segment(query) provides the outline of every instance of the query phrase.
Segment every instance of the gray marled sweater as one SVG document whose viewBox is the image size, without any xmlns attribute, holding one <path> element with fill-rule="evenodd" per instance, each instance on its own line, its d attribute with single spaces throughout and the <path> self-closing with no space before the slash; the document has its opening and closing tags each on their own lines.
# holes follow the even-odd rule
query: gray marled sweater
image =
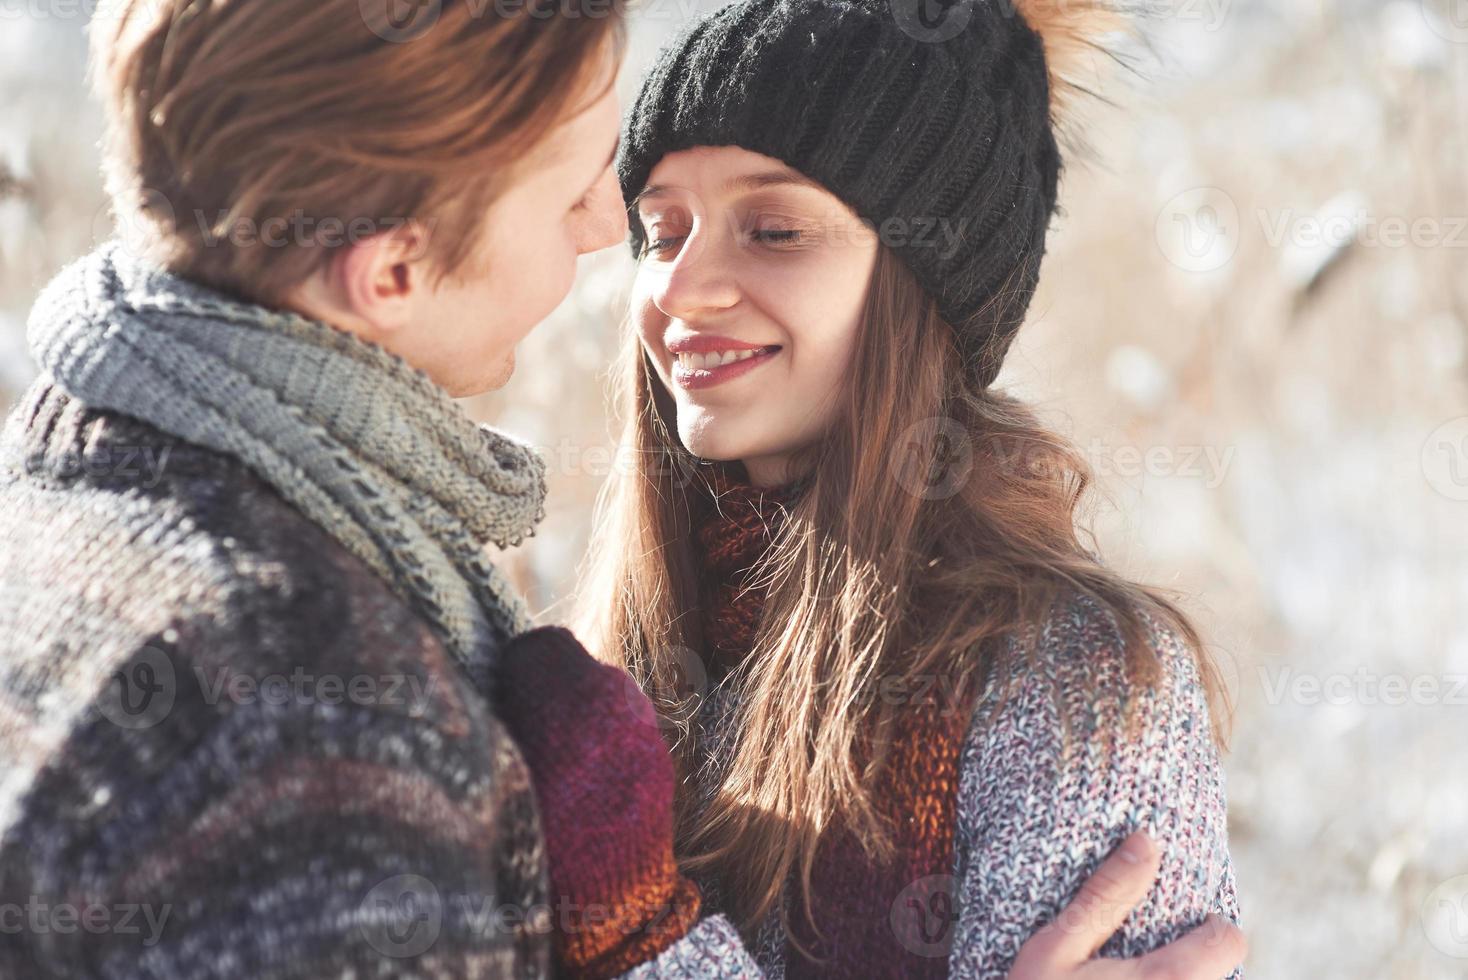
<svg viewBox="0 0 1468 980">
<path fill-rule="evenodd" d="M 1133 830 L 1146 829 L 1163 848 L 1162 872 L 1151 892 L 1101 953 L 1108 956 L 1134 957 L 1176 939 L 1214 912 L 1238 922 L 1239 912 L 1234 873 L 1228 849 L 1223 772 L 1211 734 L 1208 706 L 1193 661 L 1175 632 L 1149 620 L 1165 673 L 1157 690 L 1143 695 L 1141 731 L 1128 735 L 1122 714 L 1123 677 L 1120 640 L 1114 620 L 1089 599 L 1076 598 L 1045 624 L 1034 664 L 1021 673 L 1007 700 L 991 696 L 978 706 L 962 751 L 953 880 L 945 885 L 957 899 L 947 955 L 951 977 L 978 980 L 1004 978 L 1022 943 L 1056 915 L 1110 851 Z M 773 913 L 748 950 L 722 915 L 707 919 L 682 943 L 634 975 L 641 977 L 784 977 L 785 938 Z M 726 687 L 717 688 L 705 706 L 703 785 L 711 790 L 730 746 L 735 706 Z M 705 881 L 706 907 L 718 909 L 718 882 Z M 1062 714 L 1080 738 L 1068 744 L 1061 738 Z M 1098 746 L 1104 735 L 1117 739 L 1119 749 L 1104 753 Z"/>
</svg>

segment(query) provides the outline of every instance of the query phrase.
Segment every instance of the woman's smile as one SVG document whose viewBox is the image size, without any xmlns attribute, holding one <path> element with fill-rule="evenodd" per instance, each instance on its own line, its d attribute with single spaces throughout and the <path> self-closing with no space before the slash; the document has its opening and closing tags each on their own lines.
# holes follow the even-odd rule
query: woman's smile
<svg viewBox="0 0 1468 980">
<path fill-rule="evenodd" d="M 673 382 L 686 390 L 698 390 L 721 384 L 749 373 L 776 357 L 782 348 L 776 344 L 761 345 L 719 336 L 696 334 L 686 334 L 665 339 L 665 347 L 672 356 L 671 373 Z"/>
</svg>

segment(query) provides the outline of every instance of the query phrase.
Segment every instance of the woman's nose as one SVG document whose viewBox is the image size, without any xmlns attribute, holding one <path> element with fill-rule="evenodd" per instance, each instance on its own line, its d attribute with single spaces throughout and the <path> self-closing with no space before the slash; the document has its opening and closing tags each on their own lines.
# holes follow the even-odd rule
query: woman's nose
<svg viewBox="0 0 1468 980">
<path fill-rule="evenodd" d="M 653 289 L 653 298 L 661 310 L 670 317 L 688 320 L 711 311 L 727 309 L 738 302 L 740 294 L 736 273 L 737 257 L 727 253 L 727 243 L 712 233 L 713 222 L 696 221 L 692 230 L 676 247 L 676 254 L 660 261 L 652 257 L 644 258 L 642 263 L 662 266 L 662 281 Z"/>
</svg>

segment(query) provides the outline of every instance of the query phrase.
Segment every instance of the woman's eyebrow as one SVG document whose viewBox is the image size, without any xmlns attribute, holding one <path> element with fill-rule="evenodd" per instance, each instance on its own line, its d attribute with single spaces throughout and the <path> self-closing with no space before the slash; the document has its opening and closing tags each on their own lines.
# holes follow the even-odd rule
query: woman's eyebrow
<svg viewBox="0 0 1468 980">
<path fill-rule="evenodd" d="M 785 169 L 749 174 L 737 175 L 725 181 L 718 190 L 721 194 L 752 191 L 774 186 L 796 186 L 807 187 L 819 190 L 824 189 L 818 182 L 796 171 Z M 674 190 L 672 185 L 648 185 L 633 201 L 634 208 L 647 198 L 664 195 Z"/>
<path fill-rule="evenodd" d="M 783 169 L 754 174 L 739 175 L 728 180 L 719 190 L 723 193 L 731 193 L 737 191 L 751 191 L 773 186 L 802 186 L 817 189 L 822 189 L 818 182 L 794 170 Z"/>
</svg>

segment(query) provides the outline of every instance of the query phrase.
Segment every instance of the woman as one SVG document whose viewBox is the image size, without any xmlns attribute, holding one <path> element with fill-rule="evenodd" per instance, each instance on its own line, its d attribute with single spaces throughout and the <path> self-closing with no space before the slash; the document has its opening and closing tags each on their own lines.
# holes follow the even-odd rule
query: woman
<svg viewBox="0 0 1468 980">
<path fill-rule="evenodd" d="M 617 165 L 639 259 L 623 378 L 631 466 L 607 498 L 595 571 L 582 595 L 599 657 L 632 672 L 677 735 L 679 864 L 703 887 L 705 909 L 730 916 L 768 977 L 1004 976 L 1024 941 L 1053 918 L 1099 860 L 1132 830 L 1147 830 L 1162 846 L 1162 870 L 1153 891 L 1102 953 L 1133 956 L 1176 937 L 1212 912 L 1238 918 L 1218 754 L 1209 707 L 1216 677 L 1187 618 L 1159 592 L 1120 578 L 1078 540 L 1073 517 L 1088 478 L 1085 459 L 993 383 L 1035 288 L 1061 165 L 1056 130 L 1083 54 L 1114 21 L 1095 3 L 956 4 L 936 23 L 906 16 L 901 4 L 743 0 L 699 22 L 660 56 L 630 115 Z M 683 698 L 690 670 L 707 672 L 706 698 Z"/>
</svg>

